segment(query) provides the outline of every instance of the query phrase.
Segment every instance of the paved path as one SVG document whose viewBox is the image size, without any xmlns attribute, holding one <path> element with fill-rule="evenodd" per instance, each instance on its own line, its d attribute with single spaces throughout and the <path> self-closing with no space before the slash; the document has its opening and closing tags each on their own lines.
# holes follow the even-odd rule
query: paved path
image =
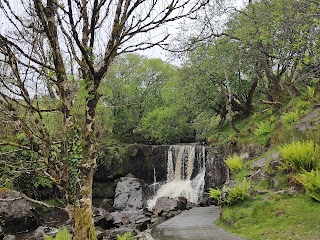
<svg viewBox="0 0 320 240">
<path fill-rule="evenodd" d="M 220 212 L 220 208 L 215 206 L 211 206 L 209 207 L 200 207 L 194 208 L 188 211 L 185 211 L 179 215 L 168 220 L 160 224 L 154 229 L 153 234 L 154 239 L 159 240 L 244 240 L 244 239 L 233 235 L 216 226 L 214 222 L 219 216 Z"/>
</svg>

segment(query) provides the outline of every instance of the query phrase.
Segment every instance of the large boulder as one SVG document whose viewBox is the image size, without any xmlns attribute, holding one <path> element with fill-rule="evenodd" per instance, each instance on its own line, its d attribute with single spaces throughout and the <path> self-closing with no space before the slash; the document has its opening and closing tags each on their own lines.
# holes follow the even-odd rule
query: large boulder
<svg viewBox="0 0 320 240">
<path fill-rule="evenodd" d="M 153 207 L 153 211 L 154 215 L 160 216 L 167 215 L 171 212 L 175 214 L 176 213 L 177 214 L 181 212 L 182 210 L 186 210 L 187 204 L 187 199 L 183 197 L 172 198 L 164 196 L 157 199 L 155 206 Z"/>
<path fill-rule="evenodd" d="M 142 209 L 140 210 L 129 210 L 112 212 L 111 214 L 114 220 L 114 224 L 115 224 L 118 226 L 128 226 L 128 225 L 132 226 L 143 223 L 144 222 L 150 222 L 151 220 L 151 218 L 145 215 L 143 210 Z"/>
<path fill-rule="evenodd" d="M 105 210 L 101 208 L 93 208 L 94 221 L 95 225 L 95 226 L 100 227 L 103 229 L 110 229 L 114 227 L 115 227 L 114 222 L 113 224 L 114 220 L 113 217 L 110 213 Z"/>
<path fill-rule="evenodd" d="M 39 227 L 35 230 L 33 235 L 35 239 L 39 240 L 43 240 L 45 239 L 44 235 L 55 237 L 59 230 L 56 228 L 44 226 L 41 226 Z"/>
<path fill-rule="evenodd" d="M 40 219 L 36 211 L 32 206 L 29 201 L 27 201 L 21 193 L 14 191 L 6 190 L 0 191 L 0 220 L 1 218 L 0 224 L 2 228 L 4 233 L 14 233 L 21 232 L 29 230 L 33 230 L 37 228 L 40 224 Z"/>
<path fill-rule="evenodd" d="M 145 198 L 145 186 L 142 180 L 139 179 L 134 177 L 122 177 L 118 183 L 116 188 L 116 192 L 114 200 L 114 204 L 113 207 L 118 210 L 138 209 L 142 209 L 144 204 Z"/>
<path fill-rule="evenodd" d="M 204 189 L 208 189 L 209 188 L 222 186 L 228 178 L 229 174 L 229 170 L 224 161 L 225 155 L 225 149 L 218 147 L 213 146 L 211 147 L 207 147 L 206 149 L 207 153 L 207 157 L 205 177 L 205 184 Z"/>
</svg>

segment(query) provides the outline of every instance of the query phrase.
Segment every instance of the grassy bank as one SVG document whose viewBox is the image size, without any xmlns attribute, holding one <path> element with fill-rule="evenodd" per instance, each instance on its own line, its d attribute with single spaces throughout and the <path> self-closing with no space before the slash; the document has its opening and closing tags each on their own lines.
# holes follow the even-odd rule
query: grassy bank
<svg viewBox="0 0 320 240">
<path fill-rule="evenodd" d="M 242 168 L 233 172 L 230 165 L 230 178 L 238 185 L 238 190 L 227 185 L 229 195 L 237 199 L 233 201 L 220 199 L 223 194 L 222 188 L 212 195 L 222 193 L 216 200 L 223 205 L 221 216 L 217 224 L 223 228 L 235 234 L 251 240 L 269 239 L 273 240 L 300 239 L 307 240 L 320 239 L 320 221 L 318 221 L 320 214 L 320 162 L 319 146 L 320 140 L 320 116 L 319 97 L 311 99 L 297 98 L 289 100 L 278 109 L 272 108 L 260 109 L 257 113 L 246 119 L 237 119 L 236 126 L 240 131 L 236 133 L 231 130 L 230 126 L 226 125 L 210 138 L 217 142 L 230 143 L 236 146 L 236 154 L 241 155 L 249 145 L 256 145 L 262 150 L 249 159 L 243 159 L 241 164 L 237 163 Z M 244 178 L 248 179 L 250 186 L 246 196 L 241 195 L 241 183 Z M 310 156 L 305 146 L 308 142 L 315 153 Z M 258 170 L 262 176 L 252 181 L 252 177 Z M 286 152 L 281 152 L 282 146 L 287 146 Z M 303 146 L 298 149 L 300 142 Z M 277 157 L 271 157 L 274 153 Z M 303 181 L 306 176 L 310 177 Z M 260 165 L 255 166 L 259 161 Z"/>
<path fill-rule="evenodd" d="M 282 239 L 280 240 L 289 239 L 303 240 L 320 239 L 320 222 L 318 221 L 320 214 L 320 204 L 303 194 L 298 194 L 293 196 L 289 196 L 284 194 L 266 194 L 266 195 L 251 199 L 234 206 L 230 206 L 223 209 L 222 217 L 218 220 L 218 225 L 234 233 L 247 239 L 254 240 L 267 239 L 271 240 Z"/>
</svg>

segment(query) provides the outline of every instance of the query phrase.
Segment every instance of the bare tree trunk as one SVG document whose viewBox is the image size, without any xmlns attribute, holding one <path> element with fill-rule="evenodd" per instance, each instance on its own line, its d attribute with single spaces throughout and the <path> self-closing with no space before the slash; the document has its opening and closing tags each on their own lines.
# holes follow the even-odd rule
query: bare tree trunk
<svg viewBox="0 0 320 240">
<path fill-rule="evenodd" d="M 255 91 L 257 87 L 259 78 L 257 77 L 259 76 L 255 76 L 254 80 L 248 93 L 245 104 L 245 114 L 246 116 L 250 115 L 253 111 L 253 107 L 252 103 Z"/>
<path fill-rule="evenodd" d="M 75 211 L 75 215 L 74 240 L 81 240 L 85 239 L 92 240 L 96 240 L 95 230 L 93 217 L 92 206 L 92 190 L 93 172 L 93 168 L 89 169 L 88 166 L 93 164 L 93 160 L 86 154 L 83 159 L 80 167 L 79 182 L 80 187 L 78 195 L 78 200 Z"/>
<path fill-rule="evenodd" d="M 92 208 L 92 192 L 93 176 L 96 165 L 97 153 L 97 142 L 95 134 L 96 132 L 94 127 L 95 123 L 96 113 L 96 109 L 99 98 L 99 95 L 97 91 L 99 84 L 94 85 L 94 82 L 98 83 L 101 81 L 87 80 L 86 83 L 89 88 L 93 86 L 93 88 L 88 94 L 87 98 L 85 124 L 82 135 L 83 133 L 82 156 L 82 160 L 79 166 L 78 191 L 77 201 L 75 208 L 75 229 L 74 240 L 81 240 L 85 239 L 92 240 L 96 240 L 94 222 Z"/>
</svg>

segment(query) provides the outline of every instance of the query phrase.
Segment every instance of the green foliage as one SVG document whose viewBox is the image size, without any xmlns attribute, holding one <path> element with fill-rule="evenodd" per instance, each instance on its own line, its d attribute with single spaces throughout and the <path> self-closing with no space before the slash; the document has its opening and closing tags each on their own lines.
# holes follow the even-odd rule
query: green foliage
<svg viewBox="0 0 320 240">
<path fill-rule="evenodd" d="M 152 111 L 143 117 L 138 129 L 144 136 L 145 139 L 149 139 L 150 142 L 165 143 L 171 143 L 180 142 L 181 139 L 186 139 L 194 134 L 188 123 L 188 119 L 186 115 L 184 115 L 182 110 L 175 106 L 171 107 L 164 107 L 158 108 Z"/>
<path fill-rule="evenodd" d="M 268 145 L 272 137 L 275 133 L 276 125 L 275 118 L 273 115 L 271 118 L 260 122 L 260 123 L 257 124 L 257 128 L 255 129 L 254 134 L 256 135 L 258 143 L 259 143 L 264 146 Z"/>
<path fill-rule="evenodd" d="M 306 190 L 306 194 L 310 197 L 320 202 L 320 170 L 318 169 L 316 170 L 312 170 L 309 172 L 305 171 L 296 177 L 299 182 L 302 183 Z"/>
<path fill-rule="evenodd" d="M 135 239 L 130 232 L 126 232 L 125 234 L 121 235 L 117 235 L 117 240 L 134 240 Z"/>
<path fill-rule="evenodd" d="M 220 205 L 222 204 L 221 193 L 222 193 L 221 190 L 217 189 L 210 188 L 208 189 L 209 191 L 209 197 L 213 199 L 215 201 Z"/>
<path fill-rule="evenodd" d="M 219 205 L 234 205 L 245 200 L 246 199 L 248 195 L 247 193 L 250 186 L 250 185 L 246 178 L 244 178 L 241 184 L 238 184 L 233 188 L 226 187 L 227 196 L 223 196 L 224 192 L 218 189 L 209 188 L 209 197 L 216 201 Z"/>
<path fill-rule="evenodd" d="M 304 170 L 309 171 L 314 170 L 320 167 L 320 147 L 312 141 L 297 141 L 289 144 L 283 145 L 280 149 L 281 154 L 282 158 L 282 163 L 281 167 L 283 170 L 290 171 L 290 170 L 297 171 Z"/>
<path fill-rule="evenodd" d="M 284 126 L 288 127 L 292 125 L 293 123 L 297 122 L 299 118 L 299 114 L 298 111 L 294 111 L 287 113 L 283 113 L 280 118 L 281 118 L 281 121 Z"/>
<path fill-rule="evenodd" d="M 227 187 L 228 193 L 228 195 L 226 199 L 225 198 L 225 203 L 228 205 L 233 205 L 246 199 L 248 190 L 250 186 L 250 185 L 246 178 L 244 178 L 241 185 L 236 185 L 234 189 L 228 188 Z"/>
<path fill-rule="evenodd" d="M 235 154 L 232 156 L 227 157 L 227 159 L 225 159 L 225 162 L 227 166 L 228 166 L 231 171 L 231 172 L 235 174 L 241 171 L 243 167 L 243 159 L 239 156 L 236 154 Z"/>
<path fill-rule="evenodd" d="M 315 87 L 307 86 L 306 95 L 309 100 L 312 100 L 314 98 L 315 94 Z"/>
<path fill-rule="evenodd" d="M 304 115 L 310 111 L 310 102 L 305 100 L 300 97 L 297 97 L 293 99 L 288 105 L 295 113 L 296 111 L 299 117 L 300 117 Z"/>
<path fill-rule="evenodd" d="M 73 126 L 73 127 L 68 133 L 68 155 L 67 159 L 66 159 L 69 164 L 69 172 L 70 176 L 69 185 L 70 191 L 73 197 L 73 200 L 76 201 L 77 197 L 78 190 L 77 186 L 79 173 L 79 165 L 82 159 L 82 147 L 80 137 L 80 128 L 77 126 Z"/>
<path fill-rule="evenodd" d="M 141 120 L 151 112 L 163 105 L 166 100 L 168 91 L 164 87 L 168 81 L 174 81 L 177 72 L 175 67 L 159 59 L 149 59 L 143 56 L 135 54 L 126 54 L 116 58 L 104 80 L 101 87 L 101 91 L 104 96 L 102 99 L 102 109 L 109 109 L 109 112 L 111 127 L 109 135 L 122 142 L 129 143 L 134 143 L 144 141 L 143 137 L 141 137 L 141 131 L 137 131 L 137 126 L 140 125 Z M 103 114 L 99 117 L 106 118 Z"/>
<path fill-rule="evenodd" d="M 72 238 L 72 237 L 67 228 L 60 228 L 55 237 L 49 236 L 48 237 L 45 233 L 44 235 L 44 239 L 47 240 L 71 240 Z"/>
<path fill-rule="evenodd" d="M 267 239 L 271 240 L 276 239 L 288 239 L 293 240 L 310 239 L 318 239 L 320 234 L 319 227 L 319 222 L 314 220 L 319 218 L 318 217 L 320 213 L 319 203 L 311 200 L 306 196 L 301 194 L 291 197 L 280 194 L 272 196 L 259 196 L 255 199 L 253 199 L 232 206 L 224 207 L 221 213 L 221 217 L 218 221 L 218 225 L 223 227 L 235 234 L 239 235 L 249 240 Z"/>
</svg>

